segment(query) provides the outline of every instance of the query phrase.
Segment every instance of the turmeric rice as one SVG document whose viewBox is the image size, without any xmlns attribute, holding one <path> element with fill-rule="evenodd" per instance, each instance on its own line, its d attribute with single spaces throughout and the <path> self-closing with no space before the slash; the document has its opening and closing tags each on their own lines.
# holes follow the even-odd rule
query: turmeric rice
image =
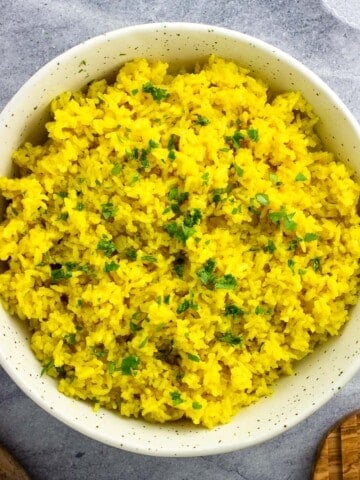
<svg viewBox="0 0 360 480">
<path fill-rule="evenodd" d="M 0 260 L 6 265 L 0 276 L 0 295 L 5 310 L 27 323 L 31 334 L 31 348 L 41 364 L 38 372 L 56 378 L 60 392 L 129 417 L 141 417 L 154 423 L 185 419 L 209 428 L 225 423 L 242 408 L 270 394 L 279 376 L 292 374 L 298 360 L 311 353 L 315 347 L 341 332 L 357 299 L 359 283 L 360 232 L 357 209 L 360 187 L 349 168 L 324 149 L 315 131 L 317 116 L 298 91 L 273 94 L 268 85 L 231 61 L 211 56 L 204 65 L 170 76 L 167 63 L 136 59 L 122 66 L 113 84 L 98 79 L 79 92 L 65 92 L 52 100 L 46 142 L 41 145 L 23 144 L 12 156 L 20 174 L 15 178 L 0 178 L 0 192 L 7 201 L 6 212 L 0 226 Z"/>
</svg>

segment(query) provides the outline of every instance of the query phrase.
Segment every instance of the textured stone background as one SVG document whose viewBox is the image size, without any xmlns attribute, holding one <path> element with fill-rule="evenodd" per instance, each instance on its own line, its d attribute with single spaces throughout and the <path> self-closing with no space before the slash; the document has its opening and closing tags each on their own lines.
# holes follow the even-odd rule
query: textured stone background
<svg viewBox="0 0 360 480">
<path fill-rule="evenodd" d="M 312 69 L 333 88 L 360 121 L 360 62 L 359 58 L 360 32 L 341 22 L 324 9 L 320 0 L 157 0 L 62 0 L 0 0 L 0 109 L 32 74 L 50 59 L 82 41 L 103 32 L 134 24 L 163 21 L 182 21 L 199 22 L 223 26 L 256 36 L 288 52 Z M 325 431 L 344 414 L 360 407 L 360 373 L 326 405 L 307 420 L 283 435 L 254 448 L 217 456 L 185 459 L 155 458 L 131 454 L 102 445 L 71 430 L 44 412 L 23 394 L 0 368 L 0 439 L 27 469 L 35 480 L 79 480 L 84 479 L 169 480 L 305 480 L 309 477 L 316 447 Z"/>
</svg>

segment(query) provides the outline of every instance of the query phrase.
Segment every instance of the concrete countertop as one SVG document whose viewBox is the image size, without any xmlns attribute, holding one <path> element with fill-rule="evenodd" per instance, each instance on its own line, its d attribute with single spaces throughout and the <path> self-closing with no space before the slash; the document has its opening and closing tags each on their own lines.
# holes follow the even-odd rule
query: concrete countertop
<svg viewBox="0 0 360 480">
<path fill-rule="evenodd" d="M 360 121 L 360 62 L 359 58 L 360 32 L 331 15 L 323 6 L 321 0 L 167 0 L 30 0 L 0 0 L 0 111 L 25 81 L 42 65 L 67 49 L 95 35 L 133 24 L 166 21 L 198 22 L 228 27 L 260 38 L 286 51 L 309 67 L 334 89 L 356 117 Z M 136 480 L 190 480 L 199 478 L 205 480 L 305 480 L 309 478 L 316 448 L 323 434 L 343 415 L 360 407 L 360 373 L 326 405 L 301 424 L 280 436 L 257 447 L 218 456 L 176 459 L 148 457 L 129 453 L 100 444 L 70 429 L 43 411 L 22 393 L 0 367 L 0 440 L 24 466 L 35 480 L 117 479 Z"/>
</svg>

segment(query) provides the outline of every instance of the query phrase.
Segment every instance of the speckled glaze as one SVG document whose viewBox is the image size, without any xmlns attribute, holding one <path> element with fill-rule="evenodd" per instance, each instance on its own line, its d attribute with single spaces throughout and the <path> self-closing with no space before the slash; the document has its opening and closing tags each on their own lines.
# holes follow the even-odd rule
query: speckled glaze
<svg viewBox="0 0 360 480">
<path fill-rule="evenodd" d="M 12 150 L 25 140 L 38 141 L 42 139 L 50 100 L 61 91 L 79 89 L 92 79 L 110 76 L 126 61 L 138 57 L 166 60 L 173 65 L 190 65 L 212 53 L 233 59 L 269 82 L 275 91 L 293 89 L 301 90 L 321 119 L 318 130 L 326 146 L 345 162 L 350 163 L 360 174 L 360 128 L 348 110 L 335 94 L 315 75 L 287 54 L 257 39 L 226 29 L 198 24 L 168 23 L 135 26 L 108 33 L 90 40 L 66 52 L 43 67 L 22 87 L 0 115 L 0 175 L 10 175 L 12 170 L 10 158 Z M 228 424 L 209 431 L 183 422 L 161 425 L 147 423 L 141 420 L 126 419 L 104 409 L 94 414 L 90 405 L 67 398 L 57 391 L 56 382 L 46 376 L 40 377 L 40 366 L 29 348 L 29 338 L 22 323 L 0 310 L 0 363 L 23 391 L 39 405 L 64 423 L 86 435 L 112 446 L 139 453 L 162 456 L 194 456 L 228 452 L 253 445 L 275 436 L 307 417 L 322 405 L 353 376 L 360 366 L 360 305 L 352 310 L 351 318 L 340 337 L 331 340 L 299 364 L 294 376 L 281 379 L 275 387 L 273 395 L 242 411 Z"/>
</svg>

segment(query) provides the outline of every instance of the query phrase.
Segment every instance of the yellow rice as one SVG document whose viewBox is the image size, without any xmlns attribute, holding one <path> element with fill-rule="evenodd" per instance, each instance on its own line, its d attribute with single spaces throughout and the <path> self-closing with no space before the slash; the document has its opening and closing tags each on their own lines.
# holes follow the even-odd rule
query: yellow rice
<svg viewBox="0 0 360 480">
<path fill-rule="evenodd" d="M 7 266 L 0 279 L 0 294 L 5 309 L 30 325 L 32 349 L 42 365 L 42 373 L 57 378 L 60 392 L 118 412 L 124 416 L 141 416 L 150 421 L 161 422 L 185 418 L 210 428 L 228 421 L 240 409 L 271 393 L 272 386 L 281 374 L 292 374 L 295 362 L 312 352 L 315 346 L 338 333 L 347 320 L 350 306 L 357 302 L 360 244 L 358 207 L 359 187 L 348 168 L 323 149 L 314 129 L 318 119 L 299 91 L 272 95 L 267 85 L 233 62 L 211 56 L 206 64 L 192 73 L 167 74 L 168 64 L 137 59 L 122 66 L 113 85 L 103 80 L 93 82 L 84 92 L 64 92 L 52 101 L 47 141 L 42 145 L 25 144 L 13 153 L 13 160 L 20 169 L 20 178 L 0 178 L 0 192 L 9 201 L 0 229 L 0 258 Z"/>
</svg>

